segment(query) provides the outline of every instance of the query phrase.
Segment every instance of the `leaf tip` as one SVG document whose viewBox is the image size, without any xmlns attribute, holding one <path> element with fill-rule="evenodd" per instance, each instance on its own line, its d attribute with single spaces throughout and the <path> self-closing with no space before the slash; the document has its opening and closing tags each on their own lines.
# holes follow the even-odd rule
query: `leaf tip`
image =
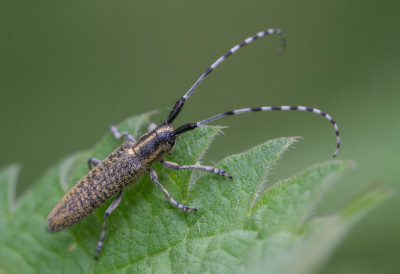
<svg viewBox="0 0 400 274">
<path fill-rule="evenodd" d="M 346 203 L 342 208 L 339 213 L 341 218 L 345 220 L 352 219 L 358 219 L 358 217 L 362 217 L 365 213 L 379 205 L 379 204 L 393 195 L 393 191 L 389 188 L 379 183 L 373 182 L 365 187 L 362 191 Z"/>
</svg>

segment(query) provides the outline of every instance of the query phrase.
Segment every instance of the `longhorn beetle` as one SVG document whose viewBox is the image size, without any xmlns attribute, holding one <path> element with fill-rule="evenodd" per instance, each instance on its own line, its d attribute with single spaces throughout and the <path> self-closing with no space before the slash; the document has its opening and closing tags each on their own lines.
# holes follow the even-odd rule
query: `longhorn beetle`
<svg viewBox="0 0 400 274">
<path fill-rule="evenodd" d="M 120 133 L 113 124 L 110 129 L 115 138 L 126 141 L 102 161 L 94 158 L 89 158 L 88 163 L 90 171 L 67 192 L 47 217 L 47 227 L 50 232 L 56 232 L 77 224 L 110 198 L 116 194 L 116 197 L 104 214 L 103 228 L 95 252 L 96 261 L 102 248 L 106 232 L 108 216 L 117 208 L 121 201 L 123 189 L 144 174 L 149 173 L 152 181 L 160 188 L 172 205 L 187 212 L 196 211 L 196 208 L 183 205 L 174 200 L 158 180 L 156 171 L 151 167 L 154 162 L 160 162 L 165 168 L 180 170 L 184 169 L 201 170 L 214 173 L 231 179 L 232 177 L 225 171 L 211 166 L 195 165 L 180 166 L 179 164 L 163 160 L 164 153 L 172 153 L 178 135 L 225 116 L 257 111 L 293 110 L 313 112 L 322 116 L 332 123 L 336 134 L 336 148 L 333 157 L 337 155 L 340 145 L 340 138 L 337 124 L 330 115 L 318 109 L 301 106 L 265 106 L 253 108 L 244 108 L 221 113 L 196 123 L 188 123 L 174 129 L 172 123 L 181 110 L 185 102 L 203 80 L 221 63 L 232 54 L 244 46 L 261 37 L 274 34 L 280 36 L 281 42 L 281 51 L 285 48 L 286 41 L 284 33 L 279 29 L 268 29 L 246 39 L 231 49 L 218 59 L 208 68 L 185 94 L 177 102 L 165 122 L 158 126 L 150 123 L 149 131 L 136 140 L 127 132 Z"/>
</svg>

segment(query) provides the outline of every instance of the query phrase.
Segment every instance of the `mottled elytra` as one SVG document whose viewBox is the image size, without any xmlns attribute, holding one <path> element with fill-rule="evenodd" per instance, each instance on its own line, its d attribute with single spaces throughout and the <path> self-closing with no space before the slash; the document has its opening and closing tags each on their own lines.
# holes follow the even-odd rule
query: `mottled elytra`
<svg viewBox="0 0 400 274">
<path fill-rule="evenodd" d="M 161 162 L 166 168 L 179 170 L 184 169 L 201 170 L 214 173 L 228 178 L 232 178 L 226 171 L 209 166 L 197 165 L 181 166 L 163 159 L 164 153 L 172 153 L 178 135 L 225 116 L 248 112 L 263 111 L 288 110 L 308 111 L 322 116 L 332 123 L 337 137 L 336 148 L 333 157 L 337 155 L 340 145 L 340 138 L 337 124 L 330 115 L 318 109 L 301 106 L 266 106 L 233 110 L 221 113 L 196 123 L 188 123 L 174 129 L 172 123 L 183 107 L 184 103 L 204 79 L 208 75 L 221 63 L 227 58 L 242 47 L 261 37 L 274 34 L 278 35 L 281 40 L 281 50 L 285 49 L 285 36 L 280 29 L 268 29 L 246 39 L 231 49 L 218 59 L 208 68 L 185 94 L 177 102 L 165 122 L 158 126 L 151 124 L 147 133 L 141 136 L 136 140 L 127 132 L 120 133 L 115 126 L 111 126 L 111 131 L 116 138 L 125 142 L 102 161 L 91 157 L 88 162 L 90 171 L 70 190 L 63 197 L 47 217 L 47 227 L 50 232 L 56 232 L 77 224 L 110 198 L 117 196 L 105 212 L 103 227 L 95 253 L 96 260 L 102 248 L 107 226 L 107 218 L 118 206 L 121 201 L 123 189 L 128 185 L 133 183 L 143 174 L 148 173 L 153 181 L 161 190 L 174 206 L 187 212 L 196 211 L 196 208 L 183 205 L 174 200 L 158 180 L 157 173 L 152 167 L 153 162 Z"/>
</svg>

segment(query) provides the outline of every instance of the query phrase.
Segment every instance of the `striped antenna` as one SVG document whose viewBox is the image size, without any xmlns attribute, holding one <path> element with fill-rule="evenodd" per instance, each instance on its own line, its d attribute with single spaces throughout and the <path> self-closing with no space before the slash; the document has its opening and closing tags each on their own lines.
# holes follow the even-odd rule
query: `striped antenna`
<svg viewBox="0 0 400 274">
<path fill-rule="evenodd" d="M 182 108 L 184 103 L 195 90 L 198 86 L 204 79 L 208 75 L 221 63 L 232 54 L 237 51 L 244 46 L 252 42 L 258 38 L 269 35 L 275 34 L 280 36 L 281 40 L 280 53 L 284 51 L 286 45 L 286 41 L 284 33 L 279 29 L 267 29 L 269 30 L 258 32 L 256 35 L 249 37 L 243 41 L 232 48 L 222 56 L 218 59 L 208 68 L 206 70 L 181 99 L 176 103 L 168 118 L 163 124 L 168 124 L 172 122 L 177 116 Z"/>
<path fill-rule="evenodd" d="M 332 157 L 334 158 L 338 153 L 340 146 L 340 136 L 338 126 L 337 124 L 330 115 L 320 110 L 315 108 L 311 108 L 303 106 L 279 106 L 275 107 L 269 106 L 262 106 L 264 107 L 250 108 L 246 108 L 229 111 L 222 113 L 216 115 L 202 121 L 195 123 L 190 124 L 186 124 L 176 129 L 174 132 L 175 135 L 178 135 L 186 131 L 194 129 L 201 125 L 206 124 L 217 119 L 221 118 L 225 116 L 239 114 L 248 112 L 263 111 L 291 110 L 306 111 L 321 115 L 331 122 L 334 128 L 336 135 L 336 149 Z"/>
</svg>

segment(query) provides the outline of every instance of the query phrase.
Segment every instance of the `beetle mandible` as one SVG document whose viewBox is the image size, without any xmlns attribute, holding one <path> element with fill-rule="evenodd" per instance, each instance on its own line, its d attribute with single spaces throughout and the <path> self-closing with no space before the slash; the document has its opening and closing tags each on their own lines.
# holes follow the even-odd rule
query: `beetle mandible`
<svg viewBox="0 0 400 274">
<path fill-rule="evenodd" d="M 158 180 L 156 171 L 150 166 L 156 161 L 161 162 L 166 168 L 180 170 L 184 169 L 201 170 L 214 173 L 229 178 L 233 178 L 226 171 L 209 166 L 197 165 L 181 166 L 175 163 L 163 160 L 163 154 L 172 153 L 178 135 L 225 116 L 257 111 L 292 110 L 312 112 L 323 116 L 332 123 L 336 134 L 336 148 L 333 157 L 337 155 L 340 145 L 340 138 L 337 124 L 330 115 L 318 109 L 301 106 L 265 106 L 253 108 L 245 108 L 224 112 L 198 122 L 185 124 L 175 129 L 172 123 L 181 110 L 185 102 L 203 80 L 221 63 L 232 54 L 244 46 L 261 37 L 274 34 L 280 36 L 281 42 L 281 51 L 285 48 L 286 41 L 284 33 L 279 29 L 270 29 L 259 32 L 253 36 L 249 37 L 235 46 L 214 62 L 200 77 L 175 105 L 166 121 L 159 126 L 153 124 L 149 125 L 149 132 L 141 136 L 136 140 L 127 132 L 120 133 L 114 125 L 110 127 L 111 131 L 116 138 L 121 140 L 125 139 L 125 142 L 102 161 L 91 157 L 88 162 L 90 171 L 68 191 L 51 212 L 47 218 L 47 227 L 50 232 L 56 232 L 75 225 L 89 215 L 107 200 L 115 195 L 116 197 L 104 214 L 103 228 L 95 252 L 95 259 L 97 259 L 102 247 L 106 232 L 108 216 L 117 208 L 121 201 L 123 189 L 144 174 L 149 173 L 152 181 L 157 185 L 174 206 L 187 212 L 196 211 L 196 208 L 183 205 L 174 200 Z"/>
</svg>

